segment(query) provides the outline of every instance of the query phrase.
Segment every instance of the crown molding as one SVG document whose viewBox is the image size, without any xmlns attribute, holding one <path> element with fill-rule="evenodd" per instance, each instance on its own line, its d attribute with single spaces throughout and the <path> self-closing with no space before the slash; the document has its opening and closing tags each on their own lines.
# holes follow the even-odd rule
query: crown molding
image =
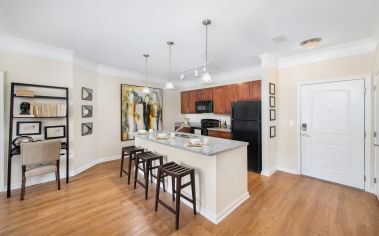
<svg viewBox="0 0 379 236">
<path fill-rule="evenodd" d="M 322 49 L 315 50 L 308 53 L 302 53 L 278 59 L 278 69 L 283 69 L 322 61 L 344 57 L 349 56 L 366 53 L 374 52 L 377 45 L 377 42 L 373 39 L 364 39 L 334 46 Z"/>
<path fill-rule="evenodd" d="M 111 66 L 101 64 L 89 58 L 72 51 L 60 48 L 38 43 L 11 37 L 7 36 L 2 36 L 0 39 L 0 49 L 13 52 L 47 58 L 60 61 L 71 64 L 80 66 L 98 73 L 100 74 L 121 77 L 125 77 L 129 79 L 136 80 L 144 81 L 145 79 L 144 74 L 132 70 L 124 69 L 119 68 Z M 147 82 L 151 82 L 159 84 L 163 84 L 168 81 L 164 79 L 159 77 L 149 77 Z"/>
<path fill-rule="evenodd" d="M 261 64 L 262 68 L 264 66 L 270 66 L 276 68 L 278 67 L 278 62 L 277 58 L 272 55 L 273 54 L 267 53 L 266 54 L 262 54 L 259 56 L 261 60 Z"/>
</svg>

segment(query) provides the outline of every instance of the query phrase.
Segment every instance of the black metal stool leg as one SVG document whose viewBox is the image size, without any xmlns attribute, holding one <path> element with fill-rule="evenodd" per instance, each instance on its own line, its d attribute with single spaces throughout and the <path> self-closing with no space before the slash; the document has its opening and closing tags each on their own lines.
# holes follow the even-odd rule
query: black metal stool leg
<svg viewBox="0 0 379 236">
<path fill-rule="evenodd" d="M 127 159 L 129 159 L 128 164 L 128 186 L 130 183 L 131 173 L 131 169 L 133 156 L 132 154 L 129 154 L 129 158 Z M 135 152 L 134 155 L 136 156 Z"/>
<path fill-rule="evenodd" d="M 196 200 L 195 185 L 195 179 L 194 170 L 192 170 L 190 175 L 191 183 L 192 196 L 193 206 L 193 210 L 195 216 L 196 214 Z"/>
<path fill-rule="evenodd" d="M 135 166 L 134 181 L 134 189 L 136 189 L 137 177 L 138 171 L 139 159 L 137 154 L 135 161 Z"/>
<path fill-rule="evenodd" d="M 158 202 L 160 190 L 160 186 L 161 172 L 158 167 L 157 180 L 156 194 L 155 201 L 155 211 L 159 210 L 158 209 Z"/>
<path fill-rule="evenodd" d="M 172 201 L 175 201 L 175 179 L 172 175 L 171 177 L 172 185 Z"/>
<path fill-rule="evenodd" d="M 124 153 L 122 149 L 121 154 L 121 162 L 120 173 L 120 177 L 122 177 L 123 170 L 124 160 Z"/>
<path fill-rule="evenodd" d="M 149 172 L 151 171 L 150 167 L 151 165 L 151 161 L 146 161 L 145 174 L 144 172 L 145 178 L 145 199 L 146 201 L 148 197 L 148 193 L 149 177 Z"/>
<path fill-rule="evenodd" d="M 180 177 L 178 178 L 177 178 L 176 195 L 176 229 L 180 228 L 179 227 L 179 223 L 180 207 L 180 202 L 181 186 L 181 177 Z"/>
</svg>

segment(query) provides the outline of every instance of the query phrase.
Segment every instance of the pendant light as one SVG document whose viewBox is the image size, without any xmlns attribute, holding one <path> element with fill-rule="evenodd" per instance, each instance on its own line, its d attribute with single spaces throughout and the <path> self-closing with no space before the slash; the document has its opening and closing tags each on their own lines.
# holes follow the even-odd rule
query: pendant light
<svg viewBox="0 0 379 236">
<path fill-rule="evenodd" d="M 142 93 L 146 94 L 150 93 L 150 90 L 147 86 L 147 62 L 149 55 L 147 54 L 142 55 L 145 57 L 145 85 L 142 91 Z"/>
<path fill-rule="evenodd" d="M 175 43 L 171 41 L 169 41 L 168 40 L 167 45 L 169 45 L 169 79 L 166 84 L 165 87 L 167 90 L 171 90 L 175 89 L 175 86 L 172 81 L 172 58 L 171 51 L 172 45 Z"/>
<path fill-rule="evenodd" d="M 205 25 L 206 29 L 206 38 L 205 42 L 206 46 L 205 55 L 205 64 L 204 71 L 200 79 L 202 83 L 211 83 L 213 82 L 213 78 L 207 67 L 208 51 L 207 52 L 208 36 L 208 25 L 210 25 L 212 20 L 206 19 L 202 21 L 202 24 Z"/>
</svg>

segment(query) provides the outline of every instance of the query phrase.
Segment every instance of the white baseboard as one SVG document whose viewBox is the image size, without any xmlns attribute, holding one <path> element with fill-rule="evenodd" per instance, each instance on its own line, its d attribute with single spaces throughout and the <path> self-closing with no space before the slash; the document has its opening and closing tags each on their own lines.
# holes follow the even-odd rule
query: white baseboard
<svg viewBox="0 0 379 236">
<path fill-rule="evenodd" d="M 218 224 L 220 222 L 233 211 L 249 198 L 249 192 L 246 192 L 237 199 L 235 200 L 231 203 L 223 210 L 216 216 L 216 223 L 214 224 Z"/>
<path fill-rule="evenodd" d="M 281 171 L 297 175 L 300 173 L 295 169 L 284 167 L 278 166 L 276 169 L 280 171 Z"/>
<path fill-rule="evenodd" d="M 269 177 L 270 176 L 276 171 L 276 169 L 273 169 L 269 170 L 263 170 L 261 171 L 261 175 Z"/>
<path fill-rule="evenodd" d="M 100 158 L 84 165 L 79 168 L 75 170 L 71 170 L 69 174 L 70 177 L 72 177 L 79 174 L 92 167 L 98 164 L 109 161 L 120 159 L 120 156 L 112 156 L 108 157 Z M 33 177 L 34 178 L 27 179 L 26 186 L 30 186 L 34 185 L 48 182 L 53 181 L 55 181 L 55 175 L 54 173 L 50 173 L 45 175 Z M 11 186 L 11 190 L 19 189 L 21 187 L 21 183 L 19 182 L 17 183 L 13 183 Z M 61 179 L 65 179 L 66 177 L 66 172 L 64 171 L 65 172 L 61 172 Z M 5 192 L 7 188 L 6 184 L 3 189 L 0 190 L 0 192 Z"/>
</svg>

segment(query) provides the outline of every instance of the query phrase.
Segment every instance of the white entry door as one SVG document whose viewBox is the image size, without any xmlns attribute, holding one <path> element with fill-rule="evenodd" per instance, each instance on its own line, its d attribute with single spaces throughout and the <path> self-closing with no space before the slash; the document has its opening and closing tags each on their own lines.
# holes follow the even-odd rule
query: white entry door
<svg viewBox="0 0 379 236">
<path fill-rule="evenodd" d="M 301 160 L 301 174 L 329 181 L 362 189 L 364 189 L 364 79 L 354 80 L 305 85 L 301 86 Z"/>
</svg>

